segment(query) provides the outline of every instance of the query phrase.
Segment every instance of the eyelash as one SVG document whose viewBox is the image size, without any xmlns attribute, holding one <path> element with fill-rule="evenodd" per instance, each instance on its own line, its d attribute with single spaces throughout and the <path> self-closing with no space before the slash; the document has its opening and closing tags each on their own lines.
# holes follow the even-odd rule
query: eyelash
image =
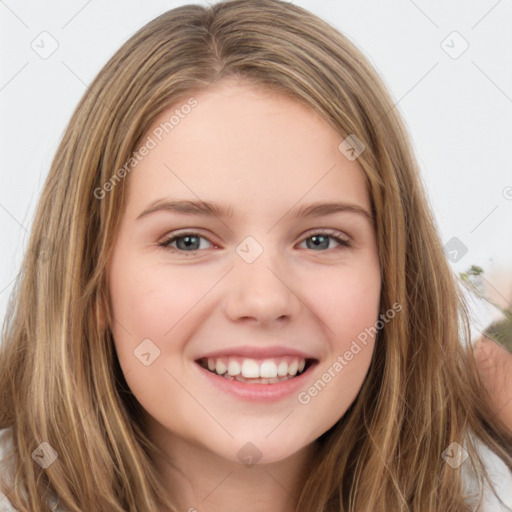
<svg viewBox="0 0 512 512">
<path fill-rule="evenodd" d="M 314 252 L 325 252 L 348 249 L 352 247 L 351 242 L 348 240 L 339 236 L 340 232 L 333 230 L 326 229 L 322 230 L 317 230 L 308 234 L 302 241 L 317 235 L 323 235 L 336 241 L 339 245 L 333 248 L 324 250 L 316 251 Z M 169 244 L 181 238 L 188 236 L 193 236 L 205 239 L 210 243 L 215 246 L 208 238 L 203 236 L 196 232 L 190 231 L 178 232 L 158 243 L 158 246 L 164 249 L 175 253 L 177 252 L 187 254 L 194 254 L 203 250 L 199 249 L 190 251 L 186 251 L 175 248 L 171 248 Z"/>
</svg>

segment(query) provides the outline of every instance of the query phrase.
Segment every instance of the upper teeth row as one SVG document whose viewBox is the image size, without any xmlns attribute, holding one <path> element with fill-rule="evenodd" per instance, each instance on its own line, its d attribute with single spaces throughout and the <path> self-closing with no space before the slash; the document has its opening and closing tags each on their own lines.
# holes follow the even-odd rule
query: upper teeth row
<svg viewBox="0 0 512 512">
<path fill-rule="evenodd" d="M 227 371 L 230 376 L 234 376 L 241 375 L 246 378 L 273 378 L 279 376 L 284 376 L 289 375 L 294 376 L 299 372 L 303 371 L 306 363 L 305 359 L 298 358 L 290 362 L 284 361 L 277 362 L 271 359 L 267 359 L 260 362 L 254 359 L 244 359 L 241 363 L 235 359 L 229 359 L 227 364 L 221 359 L 217 359 L 207 358 L 208 370 L 214 371 L 219 375 L 224 375 Z"/>
</svg>

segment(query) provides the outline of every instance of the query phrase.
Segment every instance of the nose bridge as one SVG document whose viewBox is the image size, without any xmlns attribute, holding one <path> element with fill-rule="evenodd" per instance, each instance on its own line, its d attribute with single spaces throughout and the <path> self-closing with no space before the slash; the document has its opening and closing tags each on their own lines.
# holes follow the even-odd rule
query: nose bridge
<svg viewBox="0 0 512 512">
<path fill-rule="evenodd" d="M 267 321 L 293 315 L 297 312 L 297 298 L 292 290 L 292 283 L 290 283 L 290 273 L 287 269 L 285 256 L 275 247 L 263 247 L 254 237 L 248 237 L 235 248 L 237 253 L 233 270 L 230 274 L 230 283 L 227 298 L 226 312 L 233 319 L 244 317 L 251 317 L 260 321 Z"/>
<path fill-rule="evenodd" d="M 260 291 L 264 293 L 272 287 L 277 294 L 283 286 L 283 282 L 274 274 L 279 273 L 285 274 L 286 265 L 284 262 L 284 254 L 279 254 L 279 249 L 269 243 L 263 246 L 252 237 L 247 237 L 236 249 L 238 257 L 235 266 L 235 271 L 239 280 L 246 286 L 250 286 L 253 293 Z"/>
<path fill-rule="evenodd" d="M 284 272 L 285 265 L 282 264 L 278 255 L 269 251 L 265 251 L 253 261 L 249 262 L 241 258 L 235 263 L 235 271 L 237 275 L 237 279 L 240 283 L 251 288 L 254 293 L 261 289 L 263 291 L 272 288 L 280 288 L 284 286 L 283 282 L 277 278 L 276 274 Z"/>
</svg>

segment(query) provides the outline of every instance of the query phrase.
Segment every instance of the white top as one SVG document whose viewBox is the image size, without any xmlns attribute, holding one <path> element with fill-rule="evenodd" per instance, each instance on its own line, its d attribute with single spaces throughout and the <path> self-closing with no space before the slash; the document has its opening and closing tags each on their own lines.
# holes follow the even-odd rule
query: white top
<svg viewBox="0 0 512 512">
<path fill-rule="evenodd" d="M 10 484 L 12 480 L 11 476 L 13 472 L 12 463 L 8 465 L 4 458 L 12 448 L 12 444 L 10 438 L 8 435 L 10 428 L 0 429 L 0 470 L 2 482 L 6 478 Z M 0 490 L 0 512 L 17 512 L 10 502 Z M 58 501 L 53 497 L 49 502 L 52 511 L 57 512 L 67 512 L 64 508 L 56 506 Z M 25 498 L 27 492 L 23 491 Z"/>
<path fill-rule="evenodd" d="M 499 497 L 499 500 L 491 490 L 486 480 L 484 484 L 481 505 L 475 512 L 512 512 L 512 473 L 501 458 L 496 455 L 486 445 L 476 438 L 476 446 L 487 471 L 490 479 Z M 478 495 L 478 484 L 470 464 L 461 464 L 465 492 Z M 477 500 L 472 501 L 468 499 L 468 502 L 476 505 Z"/>
<path fill-rule="evenodd" d="M 477 440 L 477 447 L 481 455 L 486 468 L 500 498 L 503 503 L 500 503 L 486 484 L 483 490 L 482 506 L 476 512 L 512 512 L 512 473 L 505 464 L 503 460 L 497 456 L 485 445 Z M 6 439 L 7 429 L 0 429 L 0 469 L 3 478 L 5 476 L 4 472 L 9 473 L 9 469 L 3 459 L 6 453 L 10 450 L 11 446 L 10 439 Z M 478 493 L 478 484 L 476 480 L 469 469 L 470 466 L 462 463 L 462 471 L 465 491 L 468 493 Z M 16 511 L 0 490 L 0 512 L 16 512 Z M 52 510 L 56 512 L 66 512 L 62 507 L 52 508 L 56 506 L 56 500 L 52 498 L 51 503 Z"/>
</svg>

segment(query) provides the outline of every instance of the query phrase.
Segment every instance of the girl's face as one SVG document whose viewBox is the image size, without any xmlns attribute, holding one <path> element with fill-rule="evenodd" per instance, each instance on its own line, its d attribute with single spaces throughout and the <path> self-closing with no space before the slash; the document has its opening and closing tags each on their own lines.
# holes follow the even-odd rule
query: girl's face
<svg viewBox="0 0 512 512">
<path fill-rule="evenodd" d="M 178 104 L 161 116 L 144 139 L 145 149 L 138 151 L 139 164 L 129 173 L 127 205 L 109 269 L 109 284 L 114 317 L 112 328 L 118 357 L 131 390 L 147 413 L 148 429 L 172 446 L 187 445 L 234 462 L 272 462 L 284 459 L 306 447 L 336 423 L 353 402 L 365 378 L 371 359 L 375 340 L 367 331 L 377 323 L 381 280 L 375 233 L 371 221 L 371 205 L 362 169 L 339 148 L 343 138 L 310 109 L 293 100 L 267 90 L 226 82 Z M 242 370 L 247 382 L 231 379 Z M 271 381 L 258 382 L 258 375 Z M 232 374 L 230 379 L 215 372 Z"/>
</svg>

